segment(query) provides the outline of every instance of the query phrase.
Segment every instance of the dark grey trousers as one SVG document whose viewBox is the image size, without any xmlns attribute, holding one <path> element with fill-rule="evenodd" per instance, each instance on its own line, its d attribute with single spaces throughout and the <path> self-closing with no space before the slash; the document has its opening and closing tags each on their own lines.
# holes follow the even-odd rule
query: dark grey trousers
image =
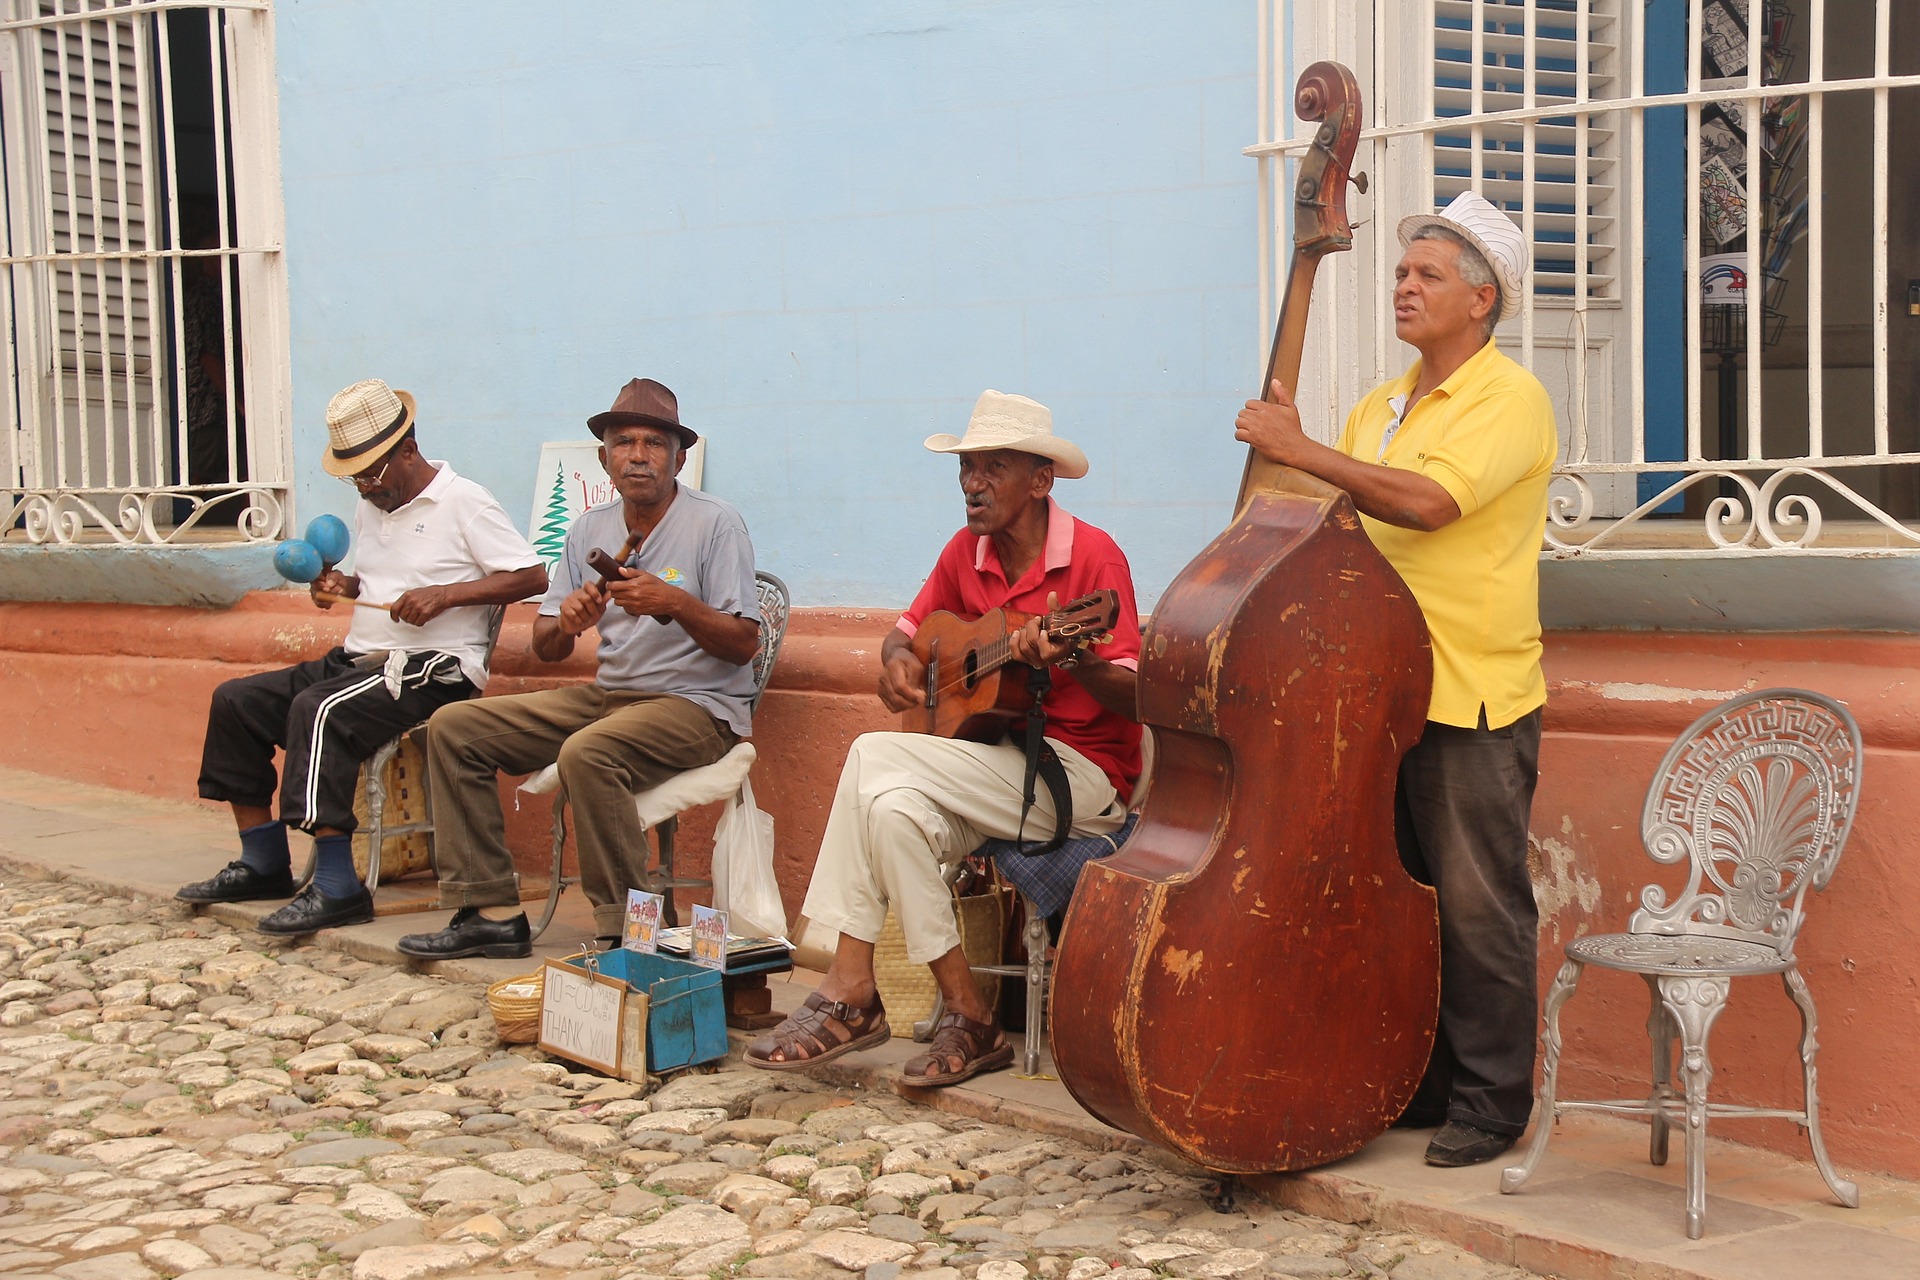
<svg viewBox="0 0 1920 1280">
<path fill-rule="evenodd" d="M 1527 862 L 1528 823 L 1536 781 L 1542 711 L 1537 710 L 1500 729 L 1468 729 L 1431 722 L 1401 764 L 1396 799 L 1396 830 L 1402 861 L 1411 875 L 1437 890 L 1441 941 L 1441 991 L 1439 1021 L 1432 1057 L 1406 1118 L 1423 1124 L 1457 1119 L 1495 1133 L 1518 1135 L 1525 1129 L 1531 1109 L 1539 1013 L 1537 997 L 1537 912 Z"/>
</svg>

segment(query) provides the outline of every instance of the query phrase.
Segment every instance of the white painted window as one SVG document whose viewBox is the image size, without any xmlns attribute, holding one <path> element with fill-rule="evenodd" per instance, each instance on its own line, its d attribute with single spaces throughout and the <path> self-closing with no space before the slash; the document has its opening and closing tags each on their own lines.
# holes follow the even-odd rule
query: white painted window
<svg viewBox="0 0 1920 1280">
<path fill-rule="evenodd" d="M 1356 248 L 1323 264 L 1300 393 L 1312 424 L 1330 438 L 1359 394 L 1411 362 L 1385 303 L 1399 249 L 1393 230 L 1404 214 L 1437 209 L 1461 190 L 1474 190 L 1504 207 L 1534 242 L 1536 268 L 1525 308 L 1499 330 L 1501 345 L 1537 373 L 1554 398 L 1563 446 L 1546 551 L 1562 556 L 1837 554 L 1920 550 L 1920 398 L 1889 380 L 1920 371 L 1920 283 L 1908 316 L 1909 280 L 1920 280 L 1920 167 L 1891 165 L 1891 155 L 1920 146 L 1920 8 L 1883 0 L 1262 0 L 1263 117 L 1253 154 L 1261 163 L 1263 293 L 1270 316 L 1290 257 L 1289 174 L 1306 140 L 1291 108 L 1293 76 L 1323 57 L 1352 66 L 1362 88 L 1365 126 L 1353 167 L 1373 178 L 1368 194 L 1350 193 Z M 1702 279 L 1751 278 L 1765 306 L 1725 306 L 1703 291 Z"/>
<path fill-rule="evenodd" d="M 37 542 L 170 543 L 265 539 L 280 535 L 289 488 L 288 359 L 271 11 L 264 2 L 187 6 L 162 0 L 4 0 L 0 15 L 0 146 L 4 146 L 6 277 L 0 281 L 0 317 L 11 333 L 4 388 L 9 424 L 0 445 L 0 533 Z"/>
</svg>

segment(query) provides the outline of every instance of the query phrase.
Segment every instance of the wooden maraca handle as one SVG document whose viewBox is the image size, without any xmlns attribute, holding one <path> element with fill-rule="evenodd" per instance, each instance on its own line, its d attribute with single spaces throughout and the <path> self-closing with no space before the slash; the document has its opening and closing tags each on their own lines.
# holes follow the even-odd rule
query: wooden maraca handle
<svg viewBox="0 0 1920 1280">
<path fill-rule="evenodd" d="M 393 606 L 390 604 L 363 600 L 334 593 L 316 591 L 311 593 L 314 599 L 339 604 L 345 604 L 378 609 L 384 611 L 390 611 Z"/>
</svg>

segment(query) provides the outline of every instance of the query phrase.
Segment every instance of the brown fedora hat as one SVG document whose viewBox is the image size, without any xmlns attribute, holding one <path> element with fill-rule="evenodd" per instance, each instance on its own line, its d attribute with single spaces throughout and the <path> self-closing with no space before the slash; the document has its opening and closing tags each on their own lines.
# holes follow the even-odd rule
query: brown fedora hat
<svg viewBox="0 0 1920 1280">
<path fill-rule="evenodd" d="M 679 434 L 683 448 L 691 448 L 698 439 L 698 434 L 679 421 L 676 397 L 666 386 L 652 379 L 634 378 L 622 387 L 610 410 L 588 418 L 587 426 L 596 438 L 602 438 L 609 427 L 633 425 L 646 425 L 672 429 Z"/>
</svg>

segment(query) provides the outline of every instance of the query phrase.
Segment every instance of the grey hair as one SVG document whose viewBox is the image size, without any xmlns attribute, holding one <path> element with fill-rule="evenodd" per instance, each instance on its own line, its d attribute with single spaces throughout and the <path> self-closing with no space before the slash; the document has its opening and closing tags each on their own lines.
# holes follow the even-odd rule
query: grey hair
<svg viewBox="0 0 1920 1280">
<path fill-rule="evenodd" d="M 1503 288 L 1482 252 L 1466 237 L 1450 227 L 1429 224 L 1419 228 L 1409 237 L 1408 244 L 1421 240 L 1434 240 L 1455 245 L 1459 251 L 1456 266 L 1461 278 L 1473 289 L 1492 284 L 1495 291 L 1494 303 L 1483 323 L 1483 338 L 1491 339 L 1498 324 L 1504 301 Z"/>
</svg>

